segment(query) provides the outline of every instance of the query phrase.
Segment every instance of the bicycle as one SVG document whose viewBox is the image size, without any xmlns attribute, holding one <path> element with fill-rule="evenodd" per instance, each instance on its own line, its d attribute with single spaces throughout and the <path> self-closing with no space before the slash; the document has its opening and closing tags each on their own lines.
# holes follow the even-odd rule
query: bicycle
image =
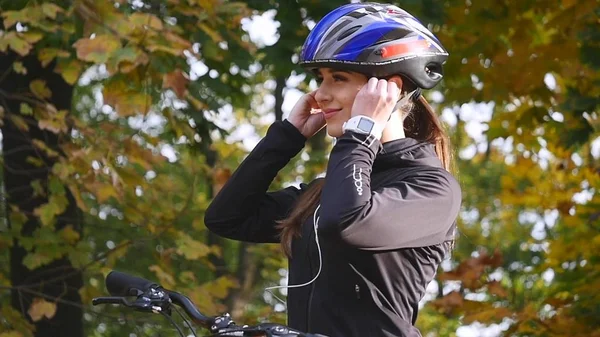
<svg viewBox="0 0 600 337">
<path fill-rule="evenodd" d="M 197 324 L 209 330 L 212 336 L 256 336 L 279 337 L 328 337 L 323 335 L 304 333 L 281 324 L 271 323 L 263 323 L 253 326 L 240 326 L 235 324 L 229 313 L 211 317 L 203 315 L 189 298 L 177 292 L 165 289 L 157 283 L 135 276 L 112 270 L 107 276 L 105 281 L 107 290 L 113 296 L 107 297 L 100 297 L 92 299 L 92 305 L 109 304 L 119 304 L 139 311 L 163 315 L 174 325 L 181 337 L 185 337 L 184 333 L 171 317 L 172 309 L 176 310 L 191 331 L 193 335 L 197 337 L 196 333 L 191 324 L 173 304 L 183 309 L 189 318 Z"/>
</svg>

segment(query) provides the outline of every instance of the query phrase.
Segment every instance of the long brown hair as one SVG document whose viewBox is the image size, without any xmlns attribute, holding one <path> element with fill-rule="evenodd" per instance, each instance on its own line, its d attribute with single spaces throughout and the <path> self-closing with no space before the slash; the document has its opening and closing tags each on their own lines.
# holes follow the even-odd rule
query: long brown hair
<svg viewBox="0 0 600 337">
<path fill-rule="evenodd" d="M 444 129 L 440 120 L 435 112 L 424 97 L 420 96 L 418 100 L 407 103 L 400 108 L 404 116 L 404 128 L 406 137 L 412 138 L 421 141 L 429 142 L 435 146 L 435 151 L 443 166 L 448 171 L 452 171 L 452 159 L 449 139 Z M 300 236 L 302 223 L 313 213 L 319 201 L 325 178 L 318 178 L 311 183 L 306 190 L 298 199 L 294 207 L 288 217 L 280 222 L 278 226 L 281 231 L 280 235 L 282 248 L 288 257 L 291 257 L 291 243 L 294 237 Z"/>
</svg>

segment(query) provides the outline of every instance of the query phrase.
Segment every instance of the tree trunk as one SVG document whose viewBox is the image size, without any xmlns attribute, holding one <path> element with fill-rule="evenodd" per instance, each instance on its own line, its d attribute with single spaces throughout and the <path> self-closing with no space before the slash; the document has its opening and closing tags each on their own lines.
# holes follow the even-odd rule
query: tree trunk
<svg viewBox="0 0 600 337">
<path fill-rule="evenodd" d="M 16 58 L 14 53 L 0 54 L 0 99 L 5 115 L 2 127 L 4 166 L 4 184 L 6 193 L 5 206 L 8 220 L 14 206 L 28 216 L 21 229 L 21 237 L 32 236 L 40 226 L 39 219 L 32 214 L 36 208 L 49 202 L 47 196 L 35 195 L 31 182 L 38 180 L 46 187 L 55 159 L 46 157 L 43 152 L 36 148 L 32 141 L 37 140 L 44 142 L 48 147 L 57 151 L 59 139 L 57 135 L 39 128 L 36 120 L 33 116 L 20 114 L 22 99 L 30 100 L 34 98 L 29 92 L 29 84 L 35 79 L 43 79 L 52 93 L 50 101 L 56 108 L 70 110 L 73 91 L 73 87 L 65 82 L 60 75 L 53 72 L 53 65 L 43 68 L 34 54 L 19 59 L 27 69 L 27 75 L 17 74 L 11 69 Z M 44 318 L 35 323 L 35 337 L 50 337 L 65 336 L 74 337 L 83 336 L 83 328 L 81 299 L 78 292 L 82 285 L 82 276 L 80 271 L 75 269 L 66 257 L 30 270 L 22 263 L 28 252 L 16 237 L 10 250 L 10 277 L 12 288 L 11 298 L 13 307 L 21 313 L 25 319 L 31 320 L 27 313 L 34 299 L 40 297 L 57 304 L 56 314 L 50 319 Z M 66 192 L 69 205 L 64 213 L 57 218 L 55 228 L 59 230 L 70 224 L 80 233 L 79 212 L 68 189 Z M 25 131 L 11 121 L 10 115 L 18 115 L 28 124 L 29 129 Z M 34 158 L 44 163 L 43 167 L 35 166 L 29 158 Z M 17 226 L 9 222 L 9 226 Z"/>
</svg>

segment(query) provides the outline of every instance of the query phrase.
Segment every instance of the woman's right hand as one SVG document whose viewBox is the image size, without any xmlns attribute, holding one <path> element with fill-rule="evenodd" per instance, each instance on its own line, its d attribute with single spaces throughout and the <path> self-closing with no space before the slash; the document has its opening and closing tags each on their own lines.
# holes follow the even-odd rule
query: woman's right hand
<svg viewBox="0 0 600 337">
<path fill-rule="evenodd" d="M 326 123 L 323 113 L 320 110 L 315 98 L 316 90 L 302 96 L 295 105 L 287 119 L 290 123 L 296 127 L 307 139 L 311 137 L 324 127 Z"/>
</svg>

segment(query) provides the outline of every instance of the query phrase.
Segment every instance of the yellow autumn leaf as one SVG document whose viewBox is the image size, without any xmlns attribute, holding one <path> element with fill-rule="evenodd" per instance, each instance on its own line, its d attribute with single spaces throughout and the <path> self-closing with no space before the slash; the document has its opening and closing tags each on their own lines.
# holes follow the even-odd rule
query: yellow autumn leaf
<svg viewBox="0 0 600 337">
<path fill-rule="evenodd" d="M 15 61 L 13 64 L 13 68 L 15 72 L 19 74 L 25 75 L 27 74 L 27 70 L 24 66 L 22 62 L 18 61 Z"/>
<path fill-rule="evenodd" d="M 45 36 L 42 32 L 32 31 L 26 31 L 28 32 L 21 33 L 20 36 L 21 38 L 31 44 L 34 44 L 39 41 Z"/>
<path fill-rule="evenodd" d="M 66 121 L 66 116 L 68 112 L 67 110 L 60 110 L 55 113 L 51 113 L 47 118 L 41 119 L 38 120 L 38 125 L 40 129 L 44 130 L 48 130 L 56 134 L 68 132 L 68 127 Z"/>
<path fill-rule="evenodd" d="M 33 46 L 28 42 L 20 37 L 18 35 L 15 31 L 11 31 L 2 36 L 0 40 L 0 51 L 5 51 L 7 46 L 21 56 L 25 56 L 29 53 Z"/>
<path fill-rule="evenodd" d="M 24 118 L 18 115 L 14 114 L 11 114 L 8 116 L 10 120 L 19 130 L 23 131 L 27 131 L 29 130 L 29 126 Z"/>
<path fill-rule="evenodd" d="M 32 93 L 37 97 L 41 99 L 48 99 L 51 97 L 52 93 L 48 87 L 47 86 L 45 81 L 44 80 L 36 79 L 31 82 L 29 86 Z"/>
<path fill-rule="evenodd" d="M 78 80 L 80 76 L 83 71 L 83 63 L 76 59 L 66 60 L 59 60 L 54 70 L 58 73 L 62 75 L 63 79 L 69 84 L 73 85 Z"/>
<path fill-rule="evenodd" d="M 112 35 L 102 34 L 104 35 L 99 35 L 94 38 L 81 38 L 72 45 L 76 48 L 78 58 L 84 61 L 96 63 L 106 63 L 112 53 L 119 49 L 121 47 L 121 43 L 119 39 Z"/>
<path fill-rule="evenodd" d="M 223 39 L 219 32 L 214 29 L 203 23 L 197 23 L 198 27 L 205 33 L 215 42 L 219 42 L 223 41 Z"/>
<path fill-rule="evenodd" d="M 153 272 L 154 272 L 158 279 L 161 286 L 165 288 L 172 288 L 174 287 L 176 282 L 173 276 L 162 269 L 160 266 L 156 265 L 151 265 L 148 269 Z"/>
<path fill-rule="evenodd" d="M 103 94 L 105 103 L 113 107 L 120 116 L 125 117 L 135 115 L 139 113 L 146 114 L 150 108 L 151 104 L 151 97 L 142 91 L 132 89 L 122 80 L 115 81 L 112 81 L 106 84 L 103 90 Z"/>
<path fill-rule="evenodd" d="M 60 154 L 54 150 L 49 147 L 46 143 L 38 139 L 34 139 L 30 142 L 34 145 L 39 149 L 44 151 L 46 155 L 52 158 L 56 158 L 60 156 Z"/>
<path fill-rule="evenodd" d="M 114 186 L 110 184 L 97 184 L 99 185 L 95 186 L 94 195 L 96 196 L 98 203 L 104 203 L 110 199 L 111 197 L 118 198 L 118 194 Z"/>
<path fill-rule="evenodd" d="M 233 278 L 225 276 L 223 276 L 211 282 L 205 284 L 201 287 L 205 289 L 208 293 L 215 298 L 222 299 L 226 297 L 230 289 L 239 287 L 237 280 Z"/>
<path fill-rule="evenodd" d="M 160 18 L 152 14 L 146 13 L 141 13 L 137 12 L 130 15 L 128 19 L 132 23 L 136 26 L 144 27 L 148 27 L 159 31 L 163 29 L 163 24 Z"/>
<path fill-rule="evenodd" d="M 49 319 L 53 318 L 56 312 L 56 304 L 49 302 L 44 299 L 40 298 L 35 298 L 28 311 L 28 313 L 32 320 L 35 322 L 39 321 L 45 317 Z"/>
<path fill-rule="evenodd" d="M 494 308 L 489 306 L 482 303 L 482 309 L 473 311 L 467 314 L 463 318 L 463 324 L 470 324 L 475 322 L 479 322 L 485 324 L 500 322 L 505 318 L 514 314 L 507 308 L 502 307 Z"/>
<path fill-rule="evenodd" d="M 211 251 L 210 247 L 203 243 L 199 241 L 195 240 L 189 235 L 184 233 L 180 233 L 179 237 L 176 242 L 177 246 L 177 253 L 184 256 L 187 260 L 195 260 L 199 259 L 208 255 Z"/>
</svg>

